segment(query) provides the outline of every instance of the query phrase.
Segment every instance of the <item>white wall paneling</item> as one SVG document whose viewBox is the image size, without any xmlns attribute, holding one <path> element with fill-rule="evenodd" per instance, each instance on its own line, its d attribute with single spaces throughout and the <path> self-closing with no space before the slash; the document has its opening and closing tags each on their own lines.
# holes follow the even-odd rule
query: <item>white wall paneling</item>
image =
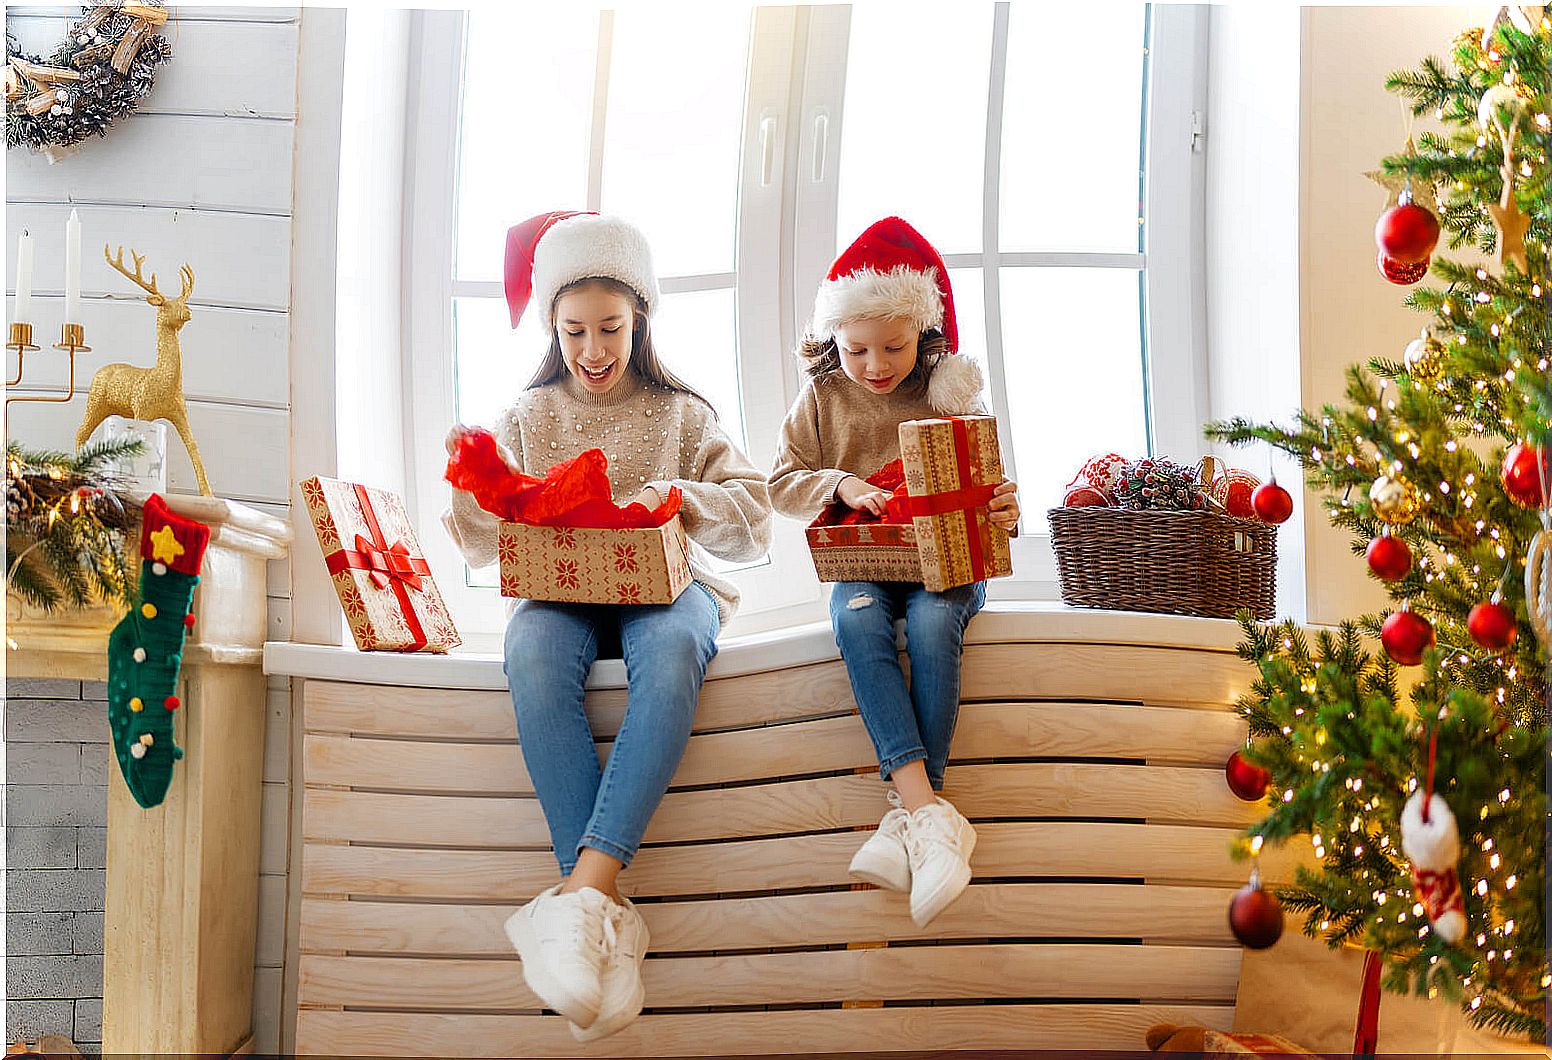
<svg viewBox="0 0 1552 1060">
<path fill-rule="evenodd" d="M 43 156 L 20 150 L 8 155 L 8 202 L 120 203 L 130 199 L 138 206 L 184 207 L 286 215 L 290 209 L 291 185 L 289 167 L 275 165 L 275 160 L 292 156 L 292 122 L 195 115 L 141 114 L 113 129 L 104 140 L 90 142 L 78 152 L 51 166 Z"/>
<path fill-rule="evenodd" d="M 185 397 L 191 400 L 238 403 L 284 409 L 288 401 L 287 318 L 283 312 L 230 309 L 195 305 L 190 320 L 180 332 Z M 156 363 L 156 311 L 141 299 L 98 298 L 83 298 L 80 320 L 92 351 L 77 358 L 77 388 L 84 388 L 92 373 L 103 364 L 121 362 L 144 366 Z M 38 337 L 34 341 L 46 348 L 28 356 L 22 390 L 65 390 L 68 379 L 68 360 L 50 347 L 63 316 L 63 298 L 56 296 L 35 298 Z M 7 379 L 14 375 L 14 354 L 7 350 Z M 196 295 L 201 279 L 196 272 Z"/>
<path fill-rule="evenodd" d="M 78 205 L 82 231 L 82 295 L 144 300 L 143 292 L 108 266 L 101 256 L 103 245 L 125 246 L 125 267 L 132 267 L 129 248 L 145 256 L 144 273 L 157 275 L 159 289 L 176 296 L 179 267 L 187 262 L 193 270 L 196 284 L 189 305 L 286 310 L 290 299 L 291 223 L 289 217 L 186 209 L 147 209 L 143 207 Z M 13 235 L 27 229 L 35 236 L 34 294 L 61 294 L 64 282 L 64 229 L 71 207 L 68 203 L 20 203 L 7 199 L 6 230 Z M 14 292 L 14 253 L 7 252 L 7 291 Z M 8 195 L 28 193 L 13 179 L 8 181 Z M 134 181 L 125 179 L 125 198 L 136 195 Z M 54 328 L 59 323 L 37 320 Z"/>
<path fill-rule="evenodd" d="M 175 9 L 177 14 L 166 34 L 173 47 L 173 60 L 158 71 L 155 86 L 139 108 L 138 114 L 110 133 L 109 142 L 151 114 L 212 115 L 234 117 L 292 118 L 295 113 L 296 22 L 294 14 L 283 20 L 261 22 L 235 15 L 216 21 L 195 20 L 185 13 L 191 10 L 245 12 L 257 9 Z M 70 18 L 14 13 L 33 9 L 13 9 L 7 24 L 25 50 L 46 56 L 64 35 Z"/>
</svg>

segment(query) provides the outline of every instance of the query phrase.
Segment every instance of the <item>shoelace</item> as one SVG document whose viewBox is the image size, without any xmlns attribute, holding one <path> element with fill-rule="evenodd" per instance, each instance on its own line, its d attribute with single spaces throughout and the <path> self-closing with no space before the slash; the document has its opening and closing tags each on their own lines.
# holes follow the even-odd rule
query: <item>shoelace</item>
<svg viewBox="0 0 1552 1060">
<path fill-rule="evenodd" d="M 958 854 L 957 830 L 946 815 L 939 813 L 923 814 L 919 813 L 911 814 L 908 835 L 908 850 L 913 861 L 924 857 L 929 845 L 938 845 Z"/>
</svg>

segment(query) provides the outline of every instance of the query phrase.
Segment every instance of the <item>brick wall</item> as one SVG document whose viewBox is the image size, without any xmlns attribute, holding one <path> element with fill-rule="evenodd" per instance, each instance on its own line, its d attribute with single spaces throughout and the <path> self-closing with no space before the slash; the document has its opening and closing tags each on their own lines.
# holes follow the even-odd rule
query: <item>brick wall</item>
<svg viewBox="0 0 1552 1060">
<path fill-rule="evenodd" d="M 48 1034 L 68 1034 L 86 1051 L 95 1052 L 101 1041 L 107 778 L 109 744 L 105 686 L 96 682 L 14 679 L 6 681 L 5 718 L 6 899 L 5 904 L 6 1042 Z"/>
</svg>

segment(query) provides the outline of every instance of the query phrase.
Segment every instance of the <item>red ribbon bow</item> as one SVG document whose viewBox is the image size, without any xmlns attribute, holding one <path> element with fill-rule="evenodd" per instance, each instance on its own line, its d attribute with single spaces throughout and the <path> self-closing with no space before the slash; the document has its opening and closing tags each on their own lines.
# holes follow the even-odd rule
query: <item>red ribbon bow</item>
<svg viewBox="0 0 1552 1060">
<path fill-rule="evenodd" d="M 387 588 L 391 578 L 403 582 L 416 591 L 423 590 L 422 577 L 430 572 L 425 560 L 412 557 L 408 548 L 401 539 L 386 548 L 382 548 L 362 535 L 357 534 L 355 539 L 356 551 L 364 557 L 368 575 L 379 589 Z"/>
</svg>

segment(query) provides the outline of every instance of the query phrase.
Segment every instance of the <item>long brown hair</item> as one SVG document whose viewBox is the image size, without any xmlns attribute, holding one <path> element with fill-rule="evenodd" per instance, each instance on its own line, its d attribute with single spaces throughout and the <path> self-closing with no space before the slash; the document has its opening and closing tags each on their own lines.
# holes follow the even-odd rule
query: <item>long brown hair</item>
<svg viewBox="0 0 1552 1060">
<path fill-rule="evenodd" d="M 946 339 L 940 329 L 931 328 L 921 332 L 918 338 L 917 359 L 911 371 L 897 388 L 908 393 L 925 393 L 930 376 L 941 359 L 948 355 Z M 811 379 L 820 380 L 840 370 L 841 364 L 838 345 L 833 335 L 823 340 L 806 335 L 798 349 L 797 356 L 805 372 Z"/>
<path fill-rule="evenodd" d="M 659 359 L 652 338 L 648 311 L 644 300 L 632 287 L 611 277 L 587 277 L 565 285 L 557 293 L 551 305 L 551 315 L 561 296 L 592 283 L 624 298 L 631 304 L 633 320 L 631 351 L 627 367 L 647 382 L 692 396 L 716 412 L 710 402 L 701 394 L 666 368 Z M 569 373 L 561 348 L 558 332 L 552 323 L 548 350 L 526 388 L 532 389 L 564 379 Z"/>
</svg>

